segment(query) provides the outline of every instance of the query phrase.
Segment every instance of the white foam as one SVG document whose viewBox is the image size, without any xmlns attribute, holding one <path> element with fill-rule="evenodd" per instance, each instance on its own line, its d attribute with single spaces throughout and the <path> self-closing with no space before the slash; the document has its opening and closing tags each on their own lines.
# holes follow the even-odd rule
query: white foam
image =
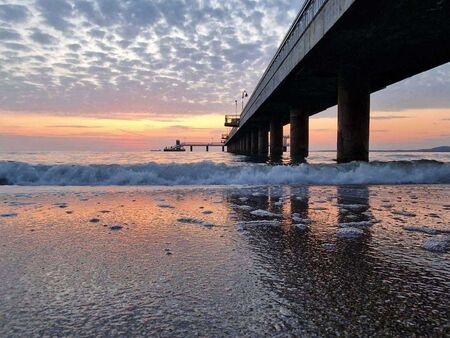
<svg viewBox="0 0 450 338">
<path fill-rule="evenodd" d="M 345 227 L 345 228 L 338 229 L 337 233 L 337 237 L 342 238 L 350 239 L 355 238 L 357 238 L 363 235 L 364 233 L 361 229 L 349 227 Z"/>
<path fill-rule="evenodd" d="M 244 210 L 247 211 L 252 210 L 254 209 L 250 206 L 246 205 L 241 205 L 231 204 L 230 207 L 236 209 Z"/>
<path fill-rule="evenodd" d="M 359 222 L 353 222 L 341 223 L 337 225 L 342 228 L 359 227 L 363 227 L 372 226 L 373 224 L 372 222 L 368 221 L 363 221 Z"/>
<path fill-rule="evenodd" d="M 416 214 L 413 213 L 408 211 L 402 210 L 394 210 L 393 212 L 392 210 L 392 214 L 396 215 L 400 215 L 408 217 L 416 217 Z"/>
<path fill-rule="evenodd" d="M 341 208 L 348 210 L 354 211 L 355 212 L 367 210 L 368 206 L 367 205 L 355 204 L 339 204 L 338 207 Z"/>
<path fill-rule="evenodd" d="M 450 163 L 442 163 L 434 161 L 376 162 L 368 163 L 357 162 L 337 165 L 329 164 L 304 164 L 297 166 L 275 166 L 250 164 L 232 165 L 220 164 L 207 161 L 197 163 L 183 164 L 170 163 L 166 164 L 153 163 L 133 165 L 121 165 L 117 164 L 107 165 L 46 165 L 7 161 L 0 161 L 0 179 L 13 185 L 36 186 L 97 186 L 120 185 L 237 185 L 245 184 L 254 185 L 303 184 L 371 184 L 450 183 Z M 261 193 L 254 193 L 253 196 L 261 196 Z"/>
<path fill-rule="evenodd" d="M 193 218 L 186 217 L 182 217 L 182 218 L 177 219 L 178 222 L 187 224 L 191 224 L 202 225 L 202 226 L 210 228 L 214 226 L 214 224 L 201 220 Z"/>
<path fill-rule="evenodd" d="M 282 217 L 282 215 L 273 213 L 265 210 L 258 209 L 249 213 L 251 214 L 258 217 Z"/>
<path fill-rule="evenodd" d="M 404 229 L 404 230 L 412 232 L 419 232 L 431 235 L 435 235 L 447 233 L 450 234 L 450 230 L 444 229 L 436 229 L 425 227 L 418 227 L 410 226 L 406 226 L 402 228 Z"/>
<path fill-rule="evenodd" d="M 171 205 L 167 204 L 158 204 L 159 209 L 160 208 L 167 209 L 174 209 L 175 207 Z"/>
<path fill-rule="evenodd" d="M 296 216 L 294 216 L 293 214 L 292 219 L 293 222 L 307 225 L 312 223 L 313 222 L 309 219 L 305 218 L 303 218 Z"/>
<path fill-rule="evenodd" d="M 301 231 L 303 231 L 307 229 L 309 227 L 305 224 L 299 223 L 301 224 L 293 224 L 294 227 Z"/>
<path fill-rule="evenodd" d="M 281 222 L 277 220 L 257 220 L 255 221 L 241 221 L 236 223 L 236 227 L 237 226 L 240 228 L 247 226 L 277 226 L 281 225 Z"/>
<path fill-rule="evenodd" d="M 444 238 L 440 237 L 442 238 L 433 238 L 427 241 L 422 245 L 422 249 L 429 251 L 436 252 L 445 252 L 449 250 L 450 248 L 450 237 Z"/>
<path fill-rule="evenodd" d="M 6 217 L 4 218 L 9 217 L 16 217 L 17 215 L 17 213 L 2 213 L 1 215 L 0 213 L 0 217 Z"/>
<path fill-rule="evenodd" d="M 324 243 L 321 245 L 324 249 L 328 250 L 332 250 L 336 249 L 336 245 L 332 243 Z"/>
</svg>

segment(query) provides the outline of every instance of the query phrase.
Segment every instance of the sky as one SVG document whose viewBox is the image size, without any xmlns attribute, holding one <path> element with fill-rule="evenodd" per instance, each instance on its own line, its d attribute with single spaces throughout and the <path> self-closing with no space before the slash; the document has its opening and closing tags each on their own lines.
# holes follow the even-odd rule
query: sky
<svg viewBox="0 0 450 338">
<path fill-rule="evenodd" d="M 69 150 L 129 151 L 157 148 L 173 143 L 178 138 L 187 141 L 218 141 L 227 130 L 223 127 L 224 114 L 234 114 L 236 101 L 244 89 L 251 93 L 271 59 L 302 4 L 301 0 L 22 0 L 0 0 L 0 151 Z M 401 82 L 372 95 L 371 147 L 379 149 L 420 148 L 450 144 L 450 63 Z M 336 107 L 311 117 L 311 149 L 336 149 Z"/>
</svg>

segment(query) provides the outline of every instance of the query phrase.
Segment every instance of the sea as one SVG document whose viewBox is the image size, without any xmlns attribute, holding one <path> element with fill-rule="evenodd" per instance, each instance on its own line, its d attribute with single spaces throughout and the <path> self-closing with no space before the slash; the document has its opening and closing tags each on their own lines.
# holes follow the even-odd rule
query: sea
<svg viewBox="0 0 450 338">
<path fill-rule="evenodd" d="M 146 152 L 0 152 L 0 180 L 5 184 L 24 186 L 156 186 L 200 185 L 268 185 L 291 184 L 395 184 L 422 183 L 427 184 L 450 183 L 450 153 L 406 152 L 371 152 L 371 163 L 354 163 L 337 165 L 334 160 L 337 154 L 330 152 L 311 152 L 308 163 L 295 166 L 289 165 L 290 159 L 286 155 L 282 160 L 284 165 L 273 165 L 246 157 L 225 152 L 171 152 Z"/>
<path fill-rule="evenodd" d="M 371 152 L 371 163 L 336 164 L 334 152 L 311 152 L 307 163 L 291 166 L 289 156 L 277 164 L 219 151 L 172 152 L 0 152 L 0 337 L 335 337 L 450 337 L 450 153 L 408 152 Z"/>
</svg>

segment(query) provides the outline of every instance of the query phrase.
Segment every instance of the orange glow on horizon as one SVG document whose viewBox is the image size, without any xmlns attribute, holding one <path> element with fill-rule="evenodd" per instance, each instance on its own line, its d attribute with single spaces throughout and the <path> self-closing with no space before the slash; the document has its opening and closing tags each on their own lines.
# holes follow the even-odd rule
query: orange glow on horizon
<svg viewBox="0 0 450 338">
<path fill-rule="evenodd" d="M 206 115 L 198 115 L 187 117 L 173 117 L 166 119 L 144 119 L 130 120 L 111 118 L 91 118 L 72 116 L 25 114 L 2 112 L 0 116 L 0 135 L 4 139 L 9 137 L 44 138 L 52 138 L 56 140 L 72 140 L 75 151 L 78 141 L 83 141 L 106 143 L 105 147 L 135 150 L 145 149 L 171 144 L 177 139 L 195 141 L 219 141 L 221 134 L 228 131 L 223 125 L 223 116 L 218 114 Z M 371 148 L 387 148 L 404 144 L 419 145 L 430 140 L 434 140 L 441 145 L 446 145 L 450 137 L 450 111 L 446 109 L 418 109 L 399 112 L 371 112 Z M 336 116 L 324 117 L 317 116 L 310 119 L 310 145 L 312 150 L 323 149 L 335 149 L 337 124 Z M 289 134 L 289 126 L 285 126 L 285 135 Z M 0 144 L 2 150 L 6 148 L 7 144 Z"/>
</svg>

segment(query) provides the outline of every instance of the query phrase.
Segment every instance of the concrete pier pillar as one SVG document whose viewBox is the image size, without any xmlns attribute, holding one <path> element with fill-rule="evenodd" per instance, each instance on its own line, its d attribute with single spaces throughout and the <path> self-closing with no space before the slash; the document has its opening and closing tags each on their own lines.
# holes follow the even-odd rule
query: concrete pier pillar
<svg viewBox="0 0 450 338">
<path fill-rule="evenodd" d="M 283 125 L 281 121 L 279 120 L 272 120 L 270 123 L 270 155 L 273 159 L 277 159 L 282 157 L 283 151 Z"/>
<path fill-rule="evenodd" d="M 246 134 L 245 138 L 246 140 L 245 151 L 245 155 L 249 156 L 250 154 L 251 156 L 251 131 L 248 131 Z"/>
<path fill-rule="evenodd" d="M 192 153 L 193 149 L 193 146 L 190 146 L 190 150 Z"/>
<path fill-rule="evenodd" d="M 370 100 L 369 81 L 360 72 L 354 70 L 340 72 L 338 86 L 338 124 L 337 147 L 337 161 L 340 163 L 355 161 L 369 161 L 369 136 L 370 114 Z"/>
<path fill-rule="evenodd" d="M 209 152 L 209 146 L 207 144 L 206 148 L 206 152 Z"/>
<path fill-rule="evenodd" d="M 309 154 L 309 117 L 307 113 L 301 109 L 297 108 L 291 108 L 290 113 L 290 151 L 291 161 L 296 162 L 304 162 Z"/>
<path fill-rule="evenodd" d="M 250 153 L 252 156 L 256 156 L 258 153 L 258 131 L 257 129 L 253 129 L 252 131 L 251 129 L 251 144 Z"/>
<path fill-rule="evenodd" d="M 225 146 L 222 146 L 222 152 L 226 151 L 225 150 Z"/>
<path fill-rule="evenodd" d="M 266 127 L 260 127 L 258 130 L 258 155 L 261 156 L 267 156 L 269 149 L 268 132 L 268 128 Z"/>
</svg>

